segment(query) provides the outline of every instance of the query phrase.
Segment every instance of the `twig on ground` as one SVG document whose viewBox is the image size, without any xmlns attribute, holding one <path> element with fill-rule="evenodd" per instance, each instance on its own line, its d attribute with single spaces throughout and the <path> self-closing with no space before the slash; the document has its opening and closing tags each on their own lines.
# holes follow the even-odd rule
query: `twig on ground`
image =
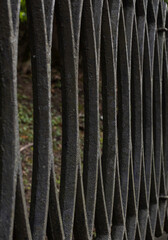
<svg viewBox="0 0 168 240">
<path fill-rule="evenodd" d="M 28 148 L 33 146 L 33 143 L 29 143 L 24 146 L 20 148 L 20 152 L 22 152 Z"/>
</svg>

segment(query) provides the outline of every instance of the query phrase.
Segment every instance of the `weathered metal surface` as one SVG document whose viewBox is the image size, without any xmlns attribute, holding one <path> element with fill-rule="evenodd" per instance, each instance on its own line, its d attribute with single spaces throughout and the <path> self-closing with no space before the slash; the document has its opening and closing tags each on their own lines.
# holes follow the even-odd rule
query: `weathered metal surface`
<svg viewBox="0 0 168 240">
<path fill-rule="evenodd" d="M 0 239 L 5 240 L 16 239 L 43 240 L 47 237 L 52 240 L 60 239 L 90 240 L 94 238 L 105 240 L 131 240 L 135 239 L 148 240 L 166 236 L 168 232 L 168 146 L 168 50 L 168 17 L 166 4 L 161 0 L 55 0 L 27 0 L 28 21 L 31 46 L 34 116 L 34 148 L 31 204 L 29 220 L 25 200 L 21 165 L 19 154 L 19 141 L 17 99 L 17 56 L 19 13 L 20 2 L 16 0 L 0 0 Z M 54 13 L 57 18 L 59 45 L 62 67 L 62 112 L 63 128 L 61 180 L 60 193 L 58 194 L 55 178 L 52 143 L 51 114 L 51 53 L 53 21 Z M 85 119 L 84 154 L 83 164 L 80 155 L 79 118 L 78 109 L 78 79 L 80 52 L 83 58 Z M 100 100 L 101 96 L 103 113 L 103 146 L 101 155 L 100 138 Z"/>
</svg>

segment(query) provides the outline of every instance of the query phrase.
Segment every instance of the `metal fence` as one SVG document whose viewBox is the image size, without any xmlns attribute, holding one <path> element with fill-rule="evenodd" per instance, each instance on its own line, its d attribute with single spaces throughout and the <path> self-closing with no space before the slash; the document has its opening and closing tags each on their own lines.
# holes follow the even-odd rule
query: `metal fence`
<svg viewBox="0 0 168 240">
<path fill-rule="evenodd" d="M 31 205 L 30 210 L 30 219 L 28 216 L 25 198 L 19 149 L 19 136 L 17 94 L 17 58 L 19 14 L 19 0 L 0 0 L 0 240 L 7 240 L 11 239 L 20 240 L 41 240 L 45 239 L 54 240 L 70 239 L 81 240 L 101 239 L 106 240 L 133 240 L 154 239 L 168 232 L 168 210 L 167 206 L 168 194 L 168 63 L 168 57 L 166 37 L 168 38 L 168 17 L 166 13 L 166 4 L 161 0 L 58 0 L 27 0 L 28 21 L 31 44 L 33 90 L 34 100 L 34 146 Z M 51 54 L 53 18 L 56 13 L 60 43 L 59 47 L 62 65 L 62 112 L 63 128 L 61 180 L 60 190 L 58 194 L 55 178 L 52 144 L 51 111 Z M 78 101 L 78 80 L 79 54 L 83 58 L 85 114 L 84 157 L 83 163 L 80 156 L 80 147 Z M 99 88 L 100 78 L 102 83 L 103 133 L 103 146 L 101 155 L 100 138 Z"/>
</svg>

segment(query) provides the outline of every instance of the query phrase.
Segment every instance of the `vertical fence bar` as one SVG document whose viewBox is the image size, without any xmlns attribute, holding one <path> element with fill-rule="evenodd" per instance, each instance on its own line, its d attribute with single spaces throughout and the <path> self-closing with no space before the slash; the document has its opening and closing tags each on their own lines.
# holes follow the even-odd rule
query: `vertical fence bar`
<svg viewBox="0 0 168 240">
<path fill-rule="evenodd" d="M 1 31 L 0 38 L 0 238 L 5 240 L 6 239 L 12 239 L 14 220 L 15 198 L 16 187 L 19 156 L 18 122 L 17 99 L 17 57 L 18 35 L 18 28 L 19 6 L 19 1 L 14 1 L 12 6 L 11 1 L 0 1 L 0 27 Z"/>
</svg>

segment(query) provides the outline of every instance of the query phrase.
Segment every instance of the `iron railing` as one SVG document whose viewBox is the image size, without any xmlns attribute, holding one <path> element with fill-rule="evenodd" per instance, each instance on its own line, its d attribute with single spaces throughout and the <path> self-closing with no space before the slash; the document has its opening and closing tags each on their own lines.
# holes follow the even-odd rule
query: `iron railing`
<svg viewBox="0 0 168 240">
<path fill-rule="evenodd" d="M 19 0 L 0 0 L 0 239 L 35 240 L 49 239 L 53 240 L 72 239 L 79 240 L 104 239 L 123 240 L 144 239 L 149 240 L 161 236 L 164 232 L 168 232 L 168 211 L 167 204 L 168 194 L 167 190 L 168 184 L 168 71 L 167 32 L 168 18 L 166 12 L 166 4 L 161 0 L 58 0 L 27 0 L 28 21 L 31 44 L 33 93 L 34 97 L 34 148 L 31 205 L 29 219 L 25 199 L 19 148 L 18 112 L 17 97 L 17 58 L 19 14 Z M 62 65 L 62 113 L 63 128 L 61 180 L 60 190 L 58 194 L 55 178 L 52 143 L 51 112 L 51 54 L 53 19 L 54 13 L 56 13 L 60 43 L 59 47 Z M 80 154 L 79 121 L 78 106 L 78 82 L 79 52 L 83 59 L 85 105 L 85 122 L 84 159 L 82 164 Z M 101 155 L 99 131 L 99 98 L 100 94 L 99 87 L 100 78 L 102 83 L 103 127 L 103 146 Z"/>
</svg>

